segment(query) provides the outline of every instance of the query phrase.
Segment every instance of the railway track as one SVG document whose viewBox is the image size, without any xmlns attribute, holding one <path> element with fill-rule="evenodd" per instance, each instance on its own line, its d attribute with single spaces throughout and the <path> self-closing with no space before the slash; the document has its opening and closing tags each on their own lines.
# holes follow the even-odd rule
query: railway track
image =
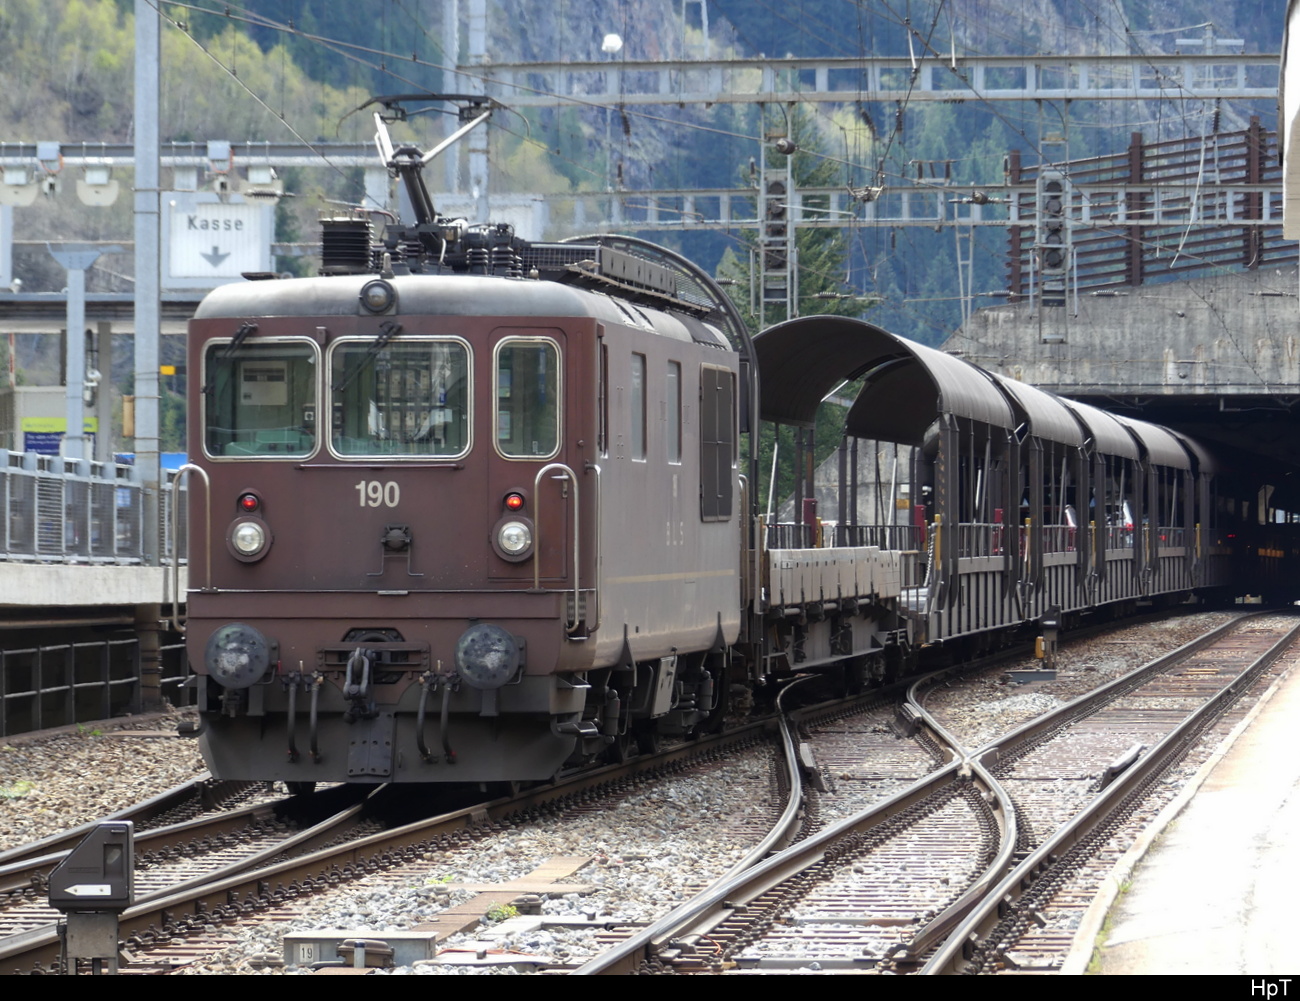
<svg viewBox="0 0 1300 1001">
<path fill-rule="evenodd" d="M 1185 716 L 1205 716 L 1232 699 L 1295 637 L 1294 620 L 1263 626 L 1253 617 L 1229 624 L 974 751 L 965 749 L 924 708 L 921 692 L 948 679 L 954 672 L 943 672 L 916 682 L 904 718 L 944 749 L 948 763 L 920 781 L 722 884 L 641 936 L 644 945 L 633 960 L 591 962 L 582 972 L 660 971 L 715 972 L 744 969 L 914 970 L 942 943 L 958 943 L 958 952 L 996 950 L 1004 968 L 1015 965 L 1013 945 L 984 946 L 967 917 L 983 907 L 1004 909 L 1010 869 L 1023 870 L 1026 856 L 1040 864 L 1059 850 L 1063 831 L 1079 824 L 1079 786 L 1089 787 L 1136 742 L 1176 743 L 1190 737 L 1166 736 Z M 1015 930 L 1059 944 L 1061 932 L 1033 910 L 1018 914 Z M 971 840 L 978 831 L 979 855 L 996 858 L 978 873 L 955 846 Z M 1125 788 L 1147 769 L 1143 760 L 1121 769 L 1109 788 Z M 842 757 L 834 767 L 852 777 L 853 763 Z M 873 770 L 869 761 L 855 763 L 859 775 Z M 992 850 L 994 825 L 1000 830 L 999 851 Z M 1043 783 L 1057 787 L 1055 796 L 1041 793 Z M 971 969 L 964 960 L 947 971 Z M 1043 770 L 1064 767 L 1063 777 Z M 1097 801 L 1116 795 L 1103 790 Z M 1167 757 L 1151 750 L 1152 761 Z"/>
<path fill-rule="evenodd" d="M 1071 816 L 1035 842 L 1016 866 L 997 883 L 926 962 L 922 973 L 983 973 L 1009 970 L 1047 972 L 1058 969 L 1073 937 L 1067 932 L 1092 897 L 1072 882 L 1127 818 L 1143 809 L 1143 802 L 1210 729 L 1231 713 L 1275 662 L 1300 642 L 1300 624 L 1293 615 L 1243 618 L 1176 652 L 1097 694 L 1063 708 L 1057 720 L 1045 719 L 1021 728 L 1004 744 L 1003 757 L 1014 760 L 1013 772 L 1040 748 L 1050 755 L 1079 742 L 1060 730 L 1064 718 L 1083 722 L 1072 732 L 1089 734 L 1100 743 L 1120 741 L 1137 726 L 1154 742 Z M 1058 894 L 1065 897 L 1056 913 L 1050 913 Z M 979 749 L 986 757 L 991 748 Z"/>
<path fill-rule="evenodd" d="M 353 803 L 318 822 L 300 828 L 277 817 L 278 803 L 264 803 L 230 810 L 141 832 L 135 839 L 136 857 L 134 910 L 146 909 L 153 903 L 264 866 L 273 859 L 347 837 L 349 833 L 374 829 L 363 816 L 363 804 Z M 48 906 L 46 888 L 49 873 L 61 862 L 67 851 L 26 858 L 0 869 L 0 877 L 8 891 L 0 901 L 0 958 L 23 957 L 25 949 L 41 948 L 55 936 L 60 913 Z M 322 799 L 338 798 L 324 792 Z"/>
<path fill-rule="evenodd" d="M 309 895 L 358 878 L 491 838 L 504 824 L 527 823 L 558 812 L 586 810 L 601 796 L 616 796 L 637 783 L 726 754 L 764 739 L 769 723 L 759 722 L 722 736 L 703 739 L 656 756 L 598 770 L 543 788 L 450 812 L 439 816 L 357 838 L 341 838 L 337 828 L 346 821 L 336 817 L 330 830 L 321 828 L 298 834 L 298 846 L 272 845 L 231 869 L 153 891 L 122 915 L 120 934 L 133 961 L 127 972 L 164 972 L 212 951 L 221 941 L 223 924 L 296 906 Z M 0 939 L 0 969 L 47 971 L 58 963 L 58 944 L 54 928 L 47 925 Z M 447 927 L 442 938 L 460 928 Z"/>
<path fill-rule="evenodd" d="M 909 764 L 881 777 L 869 758 L 852 762 L 848 741 L 855 733 L 887 746 L 886 759 L 900 761 L 898 736 L 887 737 L 881 703 L 863 699 L 856 715 L 840 710 L 812 722 L 812 728 L 835 731 L 830 758 L 840 776 L 878 776 L 885 785 L 906 785 L 784 849 L 726 877 L 625 944 L 576 971 L 581 974 L 673 971 L 710 972 L 741 968 L 775 970 L 814 966 L 821 969 L 866 969 L 874 967 L 923 923 L 939 919 L 964 890 L 988 882 L 987 874 L 1010 859 L 1016 833 L 1001 822 L 1009 810 L 982 765 L 968 765 L 950 735 L 933 720 L 922 729 L 910 713 L 905 725 L 916 742 Z M 910 768 L 924 773 L 908 782 Z"/>
<path fill-rule="evenodd" d="M 1224 654 L 1185 648 L 1174 678 L 1151 665 L 975 751 L 965 748 L 926 712 L 922 691 L 946 680 L 942 674 L 913 685 L 912 708 L 901 712 L 877 694 L 844 707 L 806 709 L 786 737 L 785 784 L 798 788 L 800 768 L 818 784 L 847 788 L 877 802 L 856 814 L 839 816 L 829 796 L 820 808 L 791 801 L 769 837 L 697 900 L 637 932 L 596 961 L 572 964 L 583 973 L 670 968 L 679 972 L 803 968 L 906 971 L 918 968 L 942 941 L 960 936 L 968 912 L 990 891 L 995 899 L 1008 869 L 1049 843 L 1046 836 L 1106 764 L 1118 744 L 1155 738 L 1154 730 L 1209 692 L 1219 665 L 1186 660 L 1193 655 L 1222 663 Z M 170 971 L 234 941 L 227 925 L 256 915 L 287 923 L 308 894 L 365 876 L 400 886 L 402 867 L 490 842 L 506 826 L 551 814 L 599 814 L 640 773 L 678 767 L 697 754 L 719 754 L 746 737 L 735 734 L 677 749 L 665 758 L 602 770 L 561 785 L 372 835 L 291 859 L 272 847 L 254 872 L 197 880 L 189 890 L 160 890 L 161 898 L 132 907 L 123 926 L 135 971 Z M 1052 968 L 1033 950 L 1055 948 L 1064 935 L 1039 908 L 1020 922 L 1037 940 L 1024 945 L 987 945 L 977 932 L 978 949 L 994 955 L 991 968 Z M 49 945 L 32 932 L 0 942 L 0 963 L 11 969 L 51 964 Z M 476 926 L 482 914 L 452 901 L 439 939 Z M 1241 660 L 1249 655 L 1241 635 L 1266 633 L 1240 624 L 1219 633 L 1220 645 Z M 1062 797 L 1039 795 L 1047 767 L 1074 768 L 1054 785 L 1075 791 Z M 585 921 L 593 935 L 615 938 L 593 909 Z M 899 742 L 898 727 L 916 731 L 916 741 Z M 1077 750 L 1094 743 L 1105 748 L 1100 755 Z M 1122 729 L 1099 729 L 1108 718 Z M 576 858 L 573 871 L 591 859 Z"/>
<path fill-rule="evenodd" d="M 273 800 L 265 794 L 266 783 L 215 780 L 206 773 L 147 800 L 115 812 L 97 821 L 87 823 L 33 842 L 0 852 L 0 867 L 11 868 L 19 863 L 39 859 L 59 860 L 100 822 L 111 820 L 129 820 L 135 825 L 137 833 L 184 822 L 214 811 L 228 811 L 243 805 Z M 13 887 L 0 881 L 0 892 L 6 892 Z"/>
</svg>

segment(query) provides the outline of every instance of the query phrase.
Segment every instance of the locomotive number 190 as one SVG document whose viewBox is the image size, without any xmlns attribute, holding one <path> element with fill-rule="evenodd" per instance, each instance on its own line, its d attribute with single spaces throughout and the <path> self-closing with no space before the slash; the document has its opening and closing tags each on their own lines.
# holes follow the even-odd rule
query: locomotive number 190
<svg viewBox="0 0 1300 1001">
<path fill-rule="evenodd" d="M 355 485 L 359 495 L 359 507 L 378 507 L 383 506 L 392 508 L 398 505 L 400 498 L 400 492 L 399 485 L 394 481 L 383 482 L 371 480 L 362 480 Z"/>
</svg>

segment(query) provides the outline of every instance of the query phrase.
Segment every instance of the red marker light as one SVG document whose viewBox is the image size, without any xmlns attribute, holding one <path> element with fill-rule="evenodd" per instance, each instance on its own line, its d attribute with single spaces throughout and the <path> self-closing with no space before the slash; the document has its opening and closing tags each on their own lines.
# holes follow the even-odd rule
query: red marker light
<svg viewBox="0 0 1300 1001">
<path fill-rule="evenodd" d="M 259 499 L 251 493 L 247 493 L 239 497 L 239 506 L 244 512 L 251 513 L 257 510 L 259 506 Z"/>
<path fill-rule="evenodd" d="M 512 511 L 519 511 L 524 505 L 524 498 L 521 493 L 512 492 L 506 495 L 505 502 L 506 508 Z"/>
</svg>

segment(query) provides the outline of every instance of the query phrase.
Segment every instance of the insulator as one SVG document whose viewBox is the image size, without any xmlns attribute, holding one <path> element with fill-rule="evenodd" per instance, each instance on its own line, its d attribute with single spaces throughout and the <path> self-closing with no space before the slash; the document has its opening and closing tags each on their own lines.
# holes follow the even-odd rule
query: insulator
<svg viewBox="0 0 1300 1001">
<path fill-rule="evenodd" d="M 357 218 L 322 219 L 322 275 L 364 274 L 371 270 L 371 226 L 369 220 Z"/>
<path fill-rule="evenodd" d="M 518 277 L 522 276 L 522 261 L 509 244 L 495 245 L 491 251 L 492 273 L 499 276 Z"/>
<path fill-rule="evenodd" d="M 409 269 L 413 272 L 419 272 L 423 270 L 423 246 L 419 238 L 409 238 L 399 242 L 399 249 Z"/>
<path fill-rule="evenodd" d="M 467 249 L 466 256 L 470 273 L 477 274 L 488 274 L 491 266 L 491 256 L 488 248 L 481 246 L 472 246 Z"/>
</svg>

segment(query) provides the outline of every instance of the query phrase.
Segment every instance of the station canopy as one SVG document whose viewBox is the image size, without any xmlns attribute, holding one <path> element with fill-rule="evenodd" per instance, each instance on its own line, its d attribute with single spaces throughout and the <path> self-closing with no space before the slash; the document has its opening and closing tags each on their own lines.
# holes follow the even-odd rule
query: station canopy
<svg viewBox="0 0 1300 1001">
<path fill-rule="evenodd" d="M 920 446 L 927 430 L 940 415 L 947 413 L 992 427 L 1011 429 L 1017 422 L 1005 397 L 981 370 L 948 354 L 905 339 L 858 319 L 822 315 L 799 318 L 772 327 L 753 338 L 761 384 L 761 417 L 765 420 L 811 429 L 820 402 L 842 382 L 864 378 L 864 384 L 847 418 L 846 433 L 856 437 Z"/>
</svg>

